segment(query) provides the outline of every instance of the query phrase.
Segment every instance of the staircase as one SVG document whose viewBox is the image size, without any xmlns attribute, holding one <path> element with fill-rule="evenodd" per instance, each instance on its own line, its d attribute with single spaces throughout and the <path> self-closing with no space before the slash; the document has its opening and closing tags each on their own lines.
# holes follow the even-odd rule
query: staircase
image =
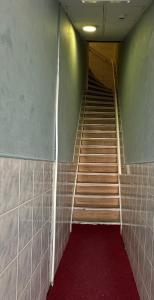
<svg viewBox="0 0 154 300">
<path fill-rule="evenodd" d="M 89 73 L 88 82 L 88 88 L 82 110 L 83 118 L 80 149 L 78 166 L 78 170 L 76 188 L 74 203 L 73 222 L 76 223 L 119 223 L 120 219 L 119 212 L 119 192 L 118 175 L 117 152 L 116 125 L 115 116 L 114 98 L 112 91 L 104 86 L 93 77 L 92 73 Z"/>
</svg>

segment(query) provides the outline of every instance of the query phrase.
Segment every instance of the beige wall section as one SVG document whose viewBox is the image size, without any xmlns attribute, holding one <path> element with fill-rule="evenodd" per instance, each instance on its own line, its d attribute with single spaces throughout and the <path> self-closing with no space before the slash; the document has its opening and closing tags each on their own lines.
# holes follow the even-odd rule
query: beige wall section
<svg viewBox="0 0 154 300">
<path fill-rule="evenodd" d="M 89 66 L 91 70 L 97 79 L 103 83 L 106 87 L 113 88 L 113 71 L 111 65 L 111 59 L 117 67 L 118 61 L 119 47 L 120 43 L 102 43 L 104 42 L 97 43 L 91 42 L 93 43 L 89 43 L 89 49 L 91 49 L 94 51 L 89 51 Z"/>
</svg>

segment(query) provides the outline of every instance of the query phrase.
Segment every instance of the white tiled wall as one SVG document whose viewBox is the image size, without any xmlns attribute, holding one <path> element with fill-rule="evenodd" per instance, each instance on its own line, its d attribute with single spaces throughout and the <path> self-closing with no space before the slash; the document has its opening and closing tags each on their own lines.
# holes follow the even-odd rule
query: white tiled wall
<svg viewBox="0 0 154 300">
<path fill-rule="evenodd" d="M 138 289 L 140 296 L 141 300 L 154 300 L 154 163 L 146 163 L 144 164 L 137 164 L 127 165 L 125 169 L 125 173 L 122 174 L 121 179 L 122 208 L 123 228 L 123 237 L 132 268 Z"/>
<path fill-rule="evenodd" d="M 58 164 L 58 168 L 57 191 L 57 196 L 56 219 L 56 232 L 55 255 L 55 274 L 57 269 L 63 253 L 68 241 L 70 233 L 70 223 L 72 215 L 72 208 L 74 192 L 76 175 L 78 159 L 80 148 L 81 130 L 83 115 L 83 110 L 81 106 L 81 109 L 76 136 L 76 141 L 74 149 L 74 154 L 73 161 L 71 162 L 62 162 Z"/>
<path fill-rule="evenodd" d="M 5 158 L 0 158 L 0 300 L 45 300 L 49 285 L 49 257 L 50 235 L 50 219 L 52 203 L 52 163 L 48 162 Z"/>
<path fill-rule="evenodd" d="M 47 292 L 49 288 L 49 259 L 51 256 L 50 252 L 52 225 L 52 219 L 51 221 L 52 212 L 53 162 L 4 158 L 0 158 L 0 300 L 45 300 Z M 58 163 L 57 197 L 56 210 L 56 230 L 55 253 L 55 274 L 57 269 L 70 234 L 70 227 L 76 172 L 81 134 L 81 124 L 83 112 L 81 111 L 77 135 L 73 162 Z"/>
<path fill-rule="evenodd" d="M 123 239 L 133 272 L 136 283 L 141 300 L 154 300 L 154 163 L 130 164 L 131 165 L 125 164 L 125 157 L 123 141 L 122 123 L 119 117 L 120 123 L 121 152 L 122 174 L 120 178 L 121 186 L 122 217 L 123 228 L 122 233 Z"/>
<path fill-rule="evenodd" d="M 76 164 L 74 163 L 59 163 L 58 168 L 57 192 L 57 197 L 56 218 L 56 234 L 55 255 L 55 273 L 56 271 L 58 266 L 69 237 L 70 233 L 70 225 L 72 208 L 72 204 L 74 188 L 75 176 Z"/>
</svg>

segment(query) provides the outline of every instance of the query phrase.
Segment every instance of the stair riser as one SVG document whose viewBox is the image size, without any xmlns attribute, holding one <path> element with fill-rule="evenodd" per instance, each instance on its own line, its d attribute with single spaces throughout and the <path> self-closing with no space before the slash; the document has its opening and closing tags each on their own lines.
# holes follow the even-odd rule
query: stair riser
<svg viewBox="0 0 154 300">
<path fill-rule="evenodd" d="M 91 130 L 95 130 L 110 131 L 115 131 L 116 130 L 116 126 L 111 124 L 112 125 L 94 125 L 96 126 L 92 125 L 85 125 L 83 126 L 83 130 L 89 130 L 87 131 Z"/>
<path fill-rule="evenodd" d="M 111 146 L 116 146 L 116 140 L 111 141 L 113 140 L 82 140 L 81 143 L 83 145 L 96 145 Z"/>
<path fill-rule="evenodd" d="M 109 92 L 105 92 L 100 94 L 96 92 L 92 91 L 88 91 L 90 92 L 86 93 L 86 97 L 101 99 L 104 97 L 111 98 L 113 98 L 113 95 L 108 93 Z"/>
<path fill-rule="evenodd" d="M 96 84 L 93 84 L 89 82 L 88 85 L 88 90 L 98 91 L 102 92 L 102 91 L 107 93 L 113 95 L 113 92 L 112 91 L 101 86 Z"/>
<path fill-rule="evenodd" d="M 113 187 L 115 186 L 111 187 L 105 186 L 100 187 L 102 186 L 88 186 L 90 185 L 86 186 L 81 186 L 77 184 L 76 190 L 76 194 L 80 194 L 93 195 L 118 195 L 119 190 L 118 187 Z"/>
<path fill-rule="evenodd" d="M 76 197 L 75 200 L 75 207 L 93 208 L 119 208 L 119 199 L 113 198 L 109 199 L 103 198 L 90 197 L 86 198 L 82 197 Z"/>
<path fill-rule="evenodd" d="M 104 94 L 109 96 L 112 97 L 113 97 L 113 93 L 110 92 L 100 88 L 92 86 L 90 86 L 89 85 L 87 94 L 91 93 L 94 94 L 92 93 L 96 94 L 95 93 L 98 95 Z"/>
<path fill-rule="evenodd" d="M 110 157 L 106 155 L 105 156 L 105 157 L 89 156 L 82 157 L 81 155 L 79 158 L 79 162 L 82 163 L 115 163 L 117 162 L 117 158 L 115 157 Z"/>
<path fill-rule="evenodd" d="M 108 119 L 110 118 L 103 119 L 99 118 L 97 119 L 93 118 L 95 119 L 89 118 L 91 119 L 86 118 L 88 119 L 84 119 L 84 124 L 115 124 L 115 119 Z"/>
<path fill-rule="evenodd" d="M 113 98 L 113 95 L 109 93 L 104 91 L 100 91 L 89 89 L 86 94 L 87 97 L 91 96 L 102 97 Z"/>
<path fill-rule="evenodd" d="M 107 107 L 110 108 L 114 109 L 114 103 L 113 102 L 105 101 L 103 102 L 102 103 L 102 104 L 87 103 L 86 101 L 86 105 L 85 107 L 86 111 L 88 108 L 91 109 L 95 110 L 95 108 L 100 110 Z"/>
<path fill-rule="evenodd" d="M 91 78 L 89 79 L 88 80 L 88 89 L 90 87 L 94 88 L 92 87 L 96 88 L 95 87 L 100 89 L 103 90 L 107 91 L 111 93 L 112 93 L 114 92 L 110 89 L 104 86 L 100 83 L 99 83 Z"/>
<path fill-rule="evenodd" d="M 81 154 L 116 154 L 117 152 L 116 148 L 90 148 L 92 147 L 88 148 L 84 147 L 86 148 L 81 148 L 80 151 Z"/>
<path fill-rule="evenodd" d="M 80 171 L 78 172 L 91 173 L 117 173 L 118 171 L 118 167 L 116 166 L 102 166 L 90 165 L 92 166 L 84 165 L 79 165 L 78 170 Z"/>
<path fill-rule="evenodd" d="M 101 99 L 99 99 L 95 98 L 97 99 L 86 97 L 85 99 L 85 103 L 88 105 L 93 105 L 100 106 L 104 104 L 105 103 L 109 103 L 113 105 L 114 105 L 114 99 L 112 98 L 108 98 L 104 97 Z"/>
<path fill-rule="evenodd" d="M 118 211 L 102 211 L 104 210 L 96 211 L 78 209 L 80 210 L 76 209 L 75 208 L 73 215 L 73 221 L 84 222 L 97 222 L 95 223 L 104 222 L 119 222 L 120 220 L 120 215 Z"/>
<path fill-rule="evenodd" d="M 94 112 L 90 113 L 87 112 L 84 114 L 84 118 L 115 118 L 115 113 L 113 112 L 102 113 L 96 112 L 98 113 L 92 113 Z"/>
<path fill-rule="evenodd" d="M 118 177 L 116 174 L 115 176 L 111 175 L 78 175 L 77 178 L 77 182 L 80 183 L 118 183 Z"/>
<path fill-rule="evenodd" d="M 97 107 L 93 108 L 92 106 L 87 106 L 89 107 L 84 109 L 85 113 L 94 112 L 95 113 L 100 112 L 104 113 L 102 112 L 114 112 L 114 110 L 115 112 L 114 107 Z"/>
<path fill-rule="evenodd" d="M 82 136 L 82 138 L 116 138 L 116 133 L 83 133 Z"/>
</svg>

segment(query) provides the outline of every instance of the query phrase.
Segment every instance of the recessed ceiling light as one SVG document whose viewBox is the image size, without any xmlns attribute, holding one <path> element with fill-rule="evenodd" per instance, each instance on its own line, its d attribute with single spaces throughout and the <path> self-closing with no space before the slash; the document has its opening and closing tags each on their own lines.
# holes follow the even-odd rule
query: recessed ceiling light
<svg viewBox="0 0 154 300">
<path fill-rule="evenodd" d="M 84 26 L 83 29 L 82 27 L 83 31 L 91 33 L 96 31 L 96 27 L 91 25 L 86 25 L 88 26 Z"/>
</svg>

